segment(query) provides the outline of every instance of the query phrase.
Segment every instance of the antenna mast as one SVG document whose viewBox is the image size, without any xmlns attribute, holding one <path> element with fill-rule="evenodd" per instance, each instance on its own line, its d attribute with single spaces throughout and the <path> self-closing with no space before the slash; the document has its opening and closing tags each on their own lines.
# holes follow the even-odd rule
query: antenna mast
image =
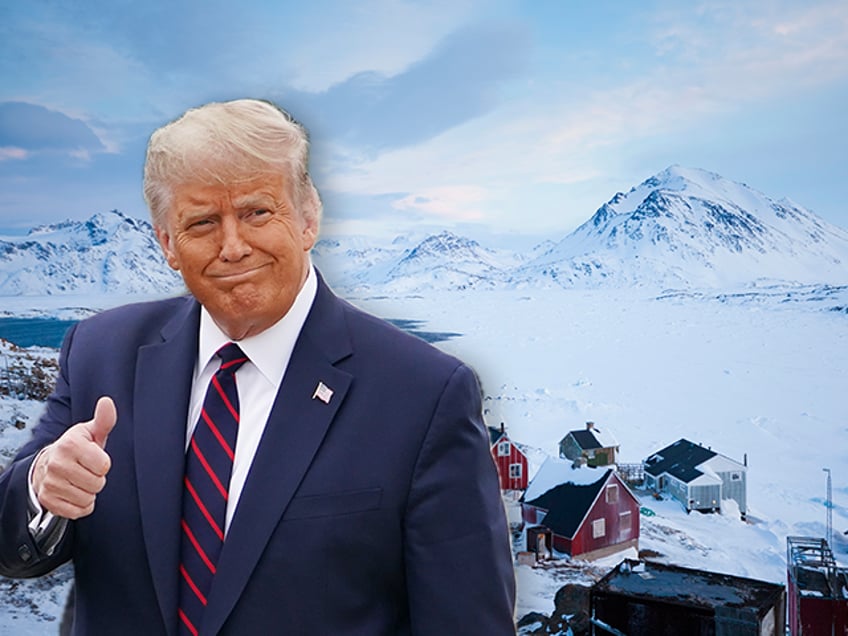
<svg viewBox="0 0 848 636">
<path fill-rule="evenodd" d="M 827 520 L 826 525 L 826 535 L 827 545 L 832 548 L 832 510 L 833 506 L 832 501 L 832 489 L 831 470 L 828 468 L 823 468 L 822 470 L 827 473 L 827 497 L 825 502 L 825 506 L 827 510 L 826 517 Z"/>
</svg>

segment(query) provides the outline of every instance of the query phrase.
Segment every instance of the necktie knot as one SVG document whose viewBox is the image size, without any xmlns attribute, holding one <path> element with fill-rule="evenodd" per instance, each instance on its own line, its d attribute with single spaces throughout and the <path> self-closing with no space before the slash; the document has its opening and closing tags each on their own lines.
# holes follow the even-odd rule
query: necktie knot
<svg viewBox="0 0 848 636">
<path fill-rule="evenodd" d="M 230 342 L 219 349 L 215 354 L 222 359 L 221 365 L 218 372 L 225 371 L 233 375 L 248 359 L 241 349 L 236 343 Z"/>
</svg>

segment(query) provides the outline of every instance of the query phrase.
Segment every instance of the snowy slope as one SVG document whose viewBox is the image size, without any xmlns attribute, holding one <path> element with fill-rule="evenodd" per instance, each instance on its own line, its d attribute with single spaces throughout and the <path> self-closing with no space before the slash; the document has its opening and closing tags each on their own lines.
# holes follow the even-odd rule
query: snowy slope
<svg viewBox="0 0 848 636">
<path fill-rule="evenodd" d="M 723 287 L 729 285 L 772 282 L 848 284 L 848 232 L 825 221 L 810 211 L 788 200 L 776 201 L 744 185 L 703 170 L 672 166 L 631 189 L 628 193 L 618 193 L 586 222 L 547 253 L 526 266 L 518 276 L 524 279 L 546 277 L 564 286 L 613 286 L 642 285 L 666 287 Z"/>
<path fill-rule="evenodd" d="M 24 237 L 0 239 L 0 296 L 108 293 L 133 294 L 166 293 L 178 291 L 182 286 L 179 276 L 167 266 L 148 222 L 126 216 L 117 210 L 94 215 L 85 222 L 71 221 L 35 228 Z"/>
<path fill-rule="evenodd" d="M 335 240 L 329 247 L 325 241 L 320 242 L 313 256 L 316 264 L 332 278 L 334 283 L 347 289 L 370 288 L 393 293 L 416 293 L 430 289 L 445 289 L 492 288 L 502 285 L 512 270 L 527 260 L 523 255 L 506 250 L 498 250 L 485 247 L 475 240 L 446 231 L 427 236 L 417 242 L 404 235 L 396 237 L 389 246 L 364 246 L 362 238 Z M 344 267 L 338 271 L 334 269 L 340 255 L 344 257 Z"/>
<path fill-rule="evenodd" d="M 748 458 L 748 523 L 729 510 L 723 515 L 688 514 L 674 501 L 657 502 L 644 493 L 641 504 L 657 514 L 642 518 L 641 548 L 654 552 L 664 562 L 777 582 L 785 582 L 785 542 L 787 535 L 825 536 L 825 466 L 834 470 L 833 545 L 838 561 L 848 565 L 848 560 L 848 466 L 848 424 L 845 419 L 844 387 L 848 385 L 848 315 L 843 311 L 822 311 L 817 301 L 784 302 L 780 295 L 674 295 L 660 299 L 641 290 L 601 289 L 582 290 L 553 288 L 533 291 L 432 292 L 421 297 L 361 298 L 358 303 L 383 316 L 427 319 L 428 329 L 457 331 L 463 335 L 439 345 L 472 365 L 481 377 L 489 425 L 505 422 L 511 439 L 529 451 L 531 479 L 549 457 L 557 457 L 561 437 L 591 420 L 613 433 L 619 441 L 621 462 L 638 462 L 682 437 L 704 444 L 737 461 Z M 565 581 L 561 572 L 533 570 L 519 565 L 519 617 L 530 611 L 551 612 L 553 592 Z"/>
</svg>

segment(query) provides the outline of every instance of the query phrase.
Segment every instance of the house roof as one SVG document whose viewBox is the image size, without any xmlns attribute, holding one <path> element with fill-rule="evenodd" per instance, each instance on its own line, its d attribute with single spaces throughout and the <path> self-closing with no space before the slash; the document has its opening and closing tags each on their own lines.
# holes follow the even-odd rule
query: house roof
<svg viewBox="0 0 848 636">
<path fill-rule="evenodd" d="M 720 608 L 770 608 L 780 601 L 784 589 L 783 585 L 719 573 L 710 572 L 653 562 L 639 562 L 628 559 L 624 561 L 593 586 L 593 592 L 662 602 L 691 608 L 716 610 Z"/>
<path fill-rule="evenodd" d="M 506 433 L 499 428 L 488 426 L 488 428 L 490 439 L 490 445 L 492 446 L 502 437 L 506 437 Z"/>
<path fill-rule="evenodd" d="M 681 439 L 676 442 L 655 453 L 645 461 L 645 472 L 655 477 L 666 473 L 686 483 L 690 482 L 703 475 L 704 471 L 697 469 L 700 465 L 716 456 L 716 452 L 693 443 L 685 439 Z"/>
<path fill-rule="evenodd" d="M 615 447 L 619 445 L 618 441 L 608 430 L 595 428 L 591 429 L 583 429 L 571 431 L 567 434 L 572 436 L 581 449 L 586 450 L 591 450 Z"/>
<path fill-rule="evenodd" d="M 548 511 L 543 521 L 544 525 L 560 536 L 571 538 L 576 533 L 598 495 L 613 473 L 612 469 L 603 470 L 584 467 L 571 470 L 579 475 L 578 480 L 561 483 L 547 490 L 539 496 L 530 499 L 525 495 L 523 501 L 529 505 L 544 509 Z"/>
<path fill-rule="evenodd" d="M 571 460 L 565 460 L 548 456 L 529 483 L 522 500 L 528 502 L 541 496 L 548 491 L 561 484 L 568 483 L 583 485 L 594 484 L 601 476 L 602 470 L 586 467 L 575 468 Z"/>
</svg>

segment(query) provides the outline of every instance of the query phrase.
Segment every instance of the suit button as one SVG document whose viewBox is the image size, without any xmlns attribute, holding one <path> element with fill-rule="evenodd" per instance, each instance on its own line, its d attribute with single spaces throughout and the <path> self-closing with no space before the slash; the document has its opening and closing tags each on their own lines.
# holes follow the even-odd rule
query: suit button
<svg viewBox="0 0 848 636">
<path fill-rule="evenodd" d="M 28 562 L 32 557 L 32 553 L 30 549 L 27 545 L 21 545 L 18 549 L 18 553 L 20 557 L 24 562 Z"/>
</svg>

